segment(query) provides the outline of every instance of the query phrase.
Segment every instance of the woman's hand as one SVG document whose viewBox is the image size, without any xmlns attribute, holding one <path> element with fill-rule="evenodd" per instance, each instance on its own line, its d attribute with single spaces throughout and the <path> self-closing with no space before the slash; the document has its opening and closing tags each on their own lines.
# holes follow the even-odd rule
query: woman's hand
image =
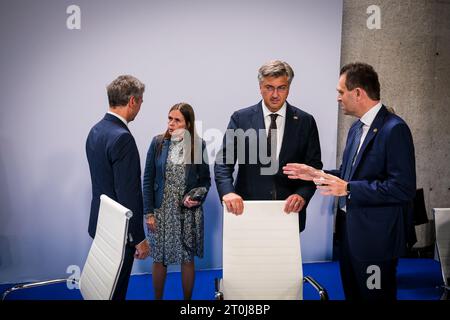
<svg viewBox="0 0 450 320">
<path fill-rule="evenodd" d="M 156 219 L 154 214 L 150 214 L 146 215 L 146 223 L 148 230 L 152 232 L 156 232 Z"/>
<path fill-rule="evenodd" d="M 185 207 L 190 208 L 200 205 L 201 203 L 198 201 L 191 200 L 191 199 L 188 195 L 184 201 L 183 204 Z"/>
</svg>

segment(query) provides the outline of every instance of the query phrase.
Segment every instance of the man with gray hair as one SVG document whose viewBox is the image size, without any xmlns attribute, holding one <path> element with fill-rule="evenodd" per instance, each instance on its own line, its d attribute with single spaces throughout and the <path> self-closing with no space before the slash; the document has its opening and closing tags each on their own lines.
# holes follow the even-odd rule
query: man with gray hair
<svg viewBox="0 0 450 320">
<path fill-rule="evenodd" d="M 216 158 L 215 171 L 215 179 L 220 198 L 232 213 L 238 215 L 243 213 L 243 200 L 286 200 L 284 211 L 288 213 L 293 212 L 300 212 L 299 217 L 300 232 L 305 229 L 306 207 L 315 191 L 315 185 L 310 181 L 292 180 L 283 175 L 281 168 L 295 159 L 301 159 L 317 169 L 322 168 L 320 145 L 317 127 L 313 116 L 291 105 L 286 101 L 294 73 L 288 63 L 277 60 L 265 64 L 259 69 L 258 78 L 262 100 L 255 105 L 234 112 L 229 123 L 227 133 L 224 137 L 223 145 Z M 235 184 L 233 174 L 236 161 L 239 165 Z M 257 159 L 252 159 L 251 154 L 258 154 Z"/>
<path fill-rule="evenodd" d="M 109 110 L 102 120 L 95 125 L 90 131 L 86 143 L 86 151 L 90 170 L 92 185 L 92 196 L 89 225 L 89 233 L 91 237 L 95 238 L 100 200 L 100 195 L 104 194 L 116 201 L 133 212 L 133 216 L 129 221 L 128 237 L 123 264 L 113 297 L 114 300 L 125 300 L 130 275 L 134 259 L 145 259 L 149 254 L 149 246 L 145 236 L 143 225 L 143 204 L 141 184 L 141 174 L 139 153 L 134 139 L 129 130 L 128 123 L 134 120 L 141 107 L 145 85 L 133 76 L 123 75 L 115 79 L 107 88 L 109 104 Z"/>
</svg>

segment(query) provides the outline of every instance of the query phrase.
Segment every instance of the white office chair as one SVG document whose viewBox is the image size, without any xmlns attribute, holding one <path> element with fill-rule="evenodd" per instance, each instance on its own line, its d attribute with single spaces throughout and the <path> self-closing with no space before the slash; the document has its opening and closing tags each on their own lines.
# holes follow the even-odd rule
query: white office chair
<svg viewBox="0 0 450 320">
<path fill-rule="evenodd" d="M 434 217 L 436 234 L 436 245 L 441 267 L 444 284 L 444 289 L 445 291 L 443 297 L 447 298 L 449 294 L 450 290 L 450 208 L 433 208 Z"/>
<path fill-rule="evenodd" d="M 298 222 L 298 214 L 285 214 L 283 210 L 285 201 L 244 201 L 244 214 L 237 216 L 229 213 L 224 205 L 223 222 L 223 279 L 216 279 L 216 292 L 215 299 L 220 300 L 257 300 L 261 299 L 268 300 L 303 300 L 303 282 L 308 282 L 318 291 L 322 300 L 328 300 L 328 295 L 325 289 L 310 277 L 303 277 L 300 244 L 300 236 Z"/>
<path fill-rule="evenodd" d="M 82 296 L 86 300 L 111 300 L 116 286 L 123 262 L 127 237 L 129 220 L 132 216 L 132 212 L 105 195 L 101 195 L 96 235 L 93 241 L 86 261 L 80 278 L 78 282 Z M 4 292 L 2 300 L 4 300 L 8 294 L 14 291 L 65 282 L 74 284 L 74 280 L 70 278 L 68 279 L 58 279 L 25 284 L 15 286 Z"/>
</svg>

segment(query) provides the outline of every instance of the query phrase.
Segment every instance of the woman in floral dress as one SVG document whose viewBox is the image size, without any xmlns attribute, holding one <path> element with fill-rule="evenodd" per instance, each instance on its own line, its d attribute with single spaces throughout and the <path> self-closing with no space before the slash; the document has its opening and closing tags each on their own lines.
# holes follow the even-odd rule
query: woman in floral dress
<svg viewBox="0 0 450 320">
<path fill-rule="evenodd" d="M 202 205 L 210 186 L 210 178 L 209 165 L 206 156 L 204 141 L 197 136 L 195 130 L 195 115 L 192 107 L 186 103 L 178 103 L 170 109 L 168 117 L 168 127 L 165 133 L 154 137 L 148 150 L 143 183 L 144 211 L 149 234 L 148 236 L 151 247 L 151 255 L 153 259 L 153 284 L 155 292 L 155 299 L 162 299 L 167 271 L 167 265 L 174 264 L 181 265 L 183 294 L 185 299 L 191 299 L 195 276 L 194 256 L 203 257 L 203 238 L 204 234 Z M 198 199 L 193 199 L 189 196 L 194 192 L 198 195 Z"/>
</svg>

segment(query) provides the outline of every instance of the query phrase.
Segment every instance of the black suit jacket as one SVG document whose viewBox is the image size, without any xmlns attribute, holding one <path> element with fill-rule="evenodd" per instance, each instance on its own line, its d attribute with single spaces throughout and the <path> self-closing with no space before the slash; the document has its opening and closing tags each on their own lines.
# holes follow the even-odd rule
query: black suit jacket
<svg viewBox="0 0 450 320">
<path fill-rule="evenodd" d="M 110 114 L 106 114 L 103 119 L 99 122 L 91 129 L 86 142 L 86 152 L 89 164 L 92 184 L 92 196 L 89 225 L 89 233 L 91 237 L 95 237 L 100 201 L 100 195 L 105 194 L 133 212 L 133 216 L 130 220 L 129 225 L 129 232 L 128 243 L 133 246 L 141 242 L 145 237 L 143 226 L 143 205 L 141 183 L 141 177 L 140 160 L 138 150 L 135 141 L 128 128 L 120 119 Z"/>
<path fill-rule="evenodd" d="M 245 200 L 284 200 L 292 194 L 298 194 L 305 199 L 306 204 L 299 214 L 300 231 L 304 231 L 306 218 L 306 207 L 315 192 L 316 188 L 312 182 L 288 179 L 283 173 L 282 167 L 288 163 L 303 163 L 321 169 L 322 167 L 320 145 L 317 127 L 313 116 L 287 103 L 286 115 L 283 139 L 279 157 L 279 165 L 276 174 L 270 175 L 261 175 L 261 169 L 268 166 L 262 164 L 258 155 L 256 163 L 250 164 L 249 146 L 256 146 L 259 155 L 260 138 L 265 140 L 261 142 L 266 144 L 265 127 L 262 106 L 262 101 L 255 105 L 235 112 L 231 117 L 228 128 L 232 130 L 241 129 L 245 132 L 249 129 L 263 130 L 264 135 L 253 137 L 247 136 L 244 141 L 236 139 L 227 142 L 225 135 L 222 147 L 216 158 L 215 169 L 215 179 L 220 199 L 227 193 L 236 192 Z M 226 163 L 227 151 L 231 147 L 236 151 L 240 148 L 245 148 L 245 155 L 244 159 L 238 159 L 237 152 L 234 153 L 233 163 Z M 240 162 L 235 183 L 233 177 L 234 168 L 236 161 Z"/>
</svg>

